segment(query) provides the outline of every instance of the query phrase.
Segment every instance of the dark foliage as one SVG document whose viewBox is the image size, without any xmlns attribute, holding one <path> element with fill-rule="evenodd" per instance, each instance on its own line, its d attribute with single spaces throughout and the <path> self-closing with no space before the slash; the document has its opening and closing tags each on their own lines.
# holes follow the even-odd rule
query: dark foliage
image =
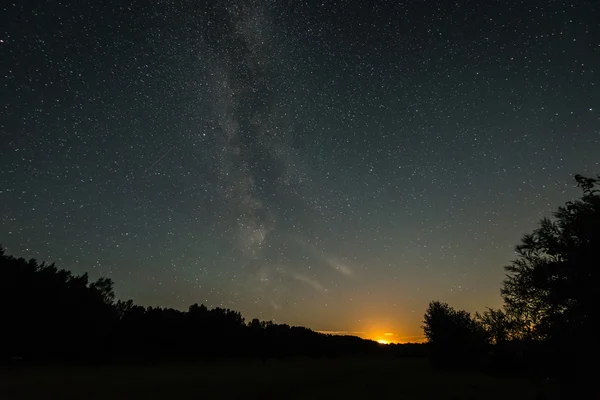
<svg viewBox="0 0 600 400">
<path fill-rule="evenodd" d="M 438 363 L 451 363 L 456 366 L 465 363 L 472 363 L 475 358 L 481 358 L 485 353 L 488 342 L 488 338 L 483 328 L 468 312 L 461 310 L 456 310 L 445 303 L 433 300 L 429 305 L 424 317 L 423 326 L 424 332 L 429 344 L 432 358 Z"/>
<path fill-rule="evenodd" d="M 600 190 L 595 189 L 600 183 L 600 178 L 587 178 L 576 174 L 575 179 L 583 194 L 581 198 L 558 208 L 552 219 L 544 218 L 533 233 L 524 235 L 520 244 L 516 247 L 517 259 L 506 267 L 507 275 L 501 290 L 504 303 L 504 310 L 489 310 L 472 318 L 465 311 L 456 311 L 444 303 L 432 302 L 426 313 L 423 327 L 435 357 L 450 360 L 461 354 L 469 355 L 482 344 L 481 333 L 485 336 L 487 358 L 496 366 L 506 370 L 525 369 L 554 379 L 581 380 L 581 376 L 591 369 L 586 366 L 595 362 L 599 354 L 598 335 L 599 318 L 596 300 L 600 297 L 600 288 L 597 251 L 600 247 Z"/>
<path fill-rule="evenodd" d="M 87 275 L 76 276 L 67 271 L 58 269 L 53 265 L 39 264 L 34 260 L 18 259 L 4 254 L 4 250 L 0 248 L 0 315 L 2 315 L 2 339 L 0 352 L 3 356 L 38 357 L 78 357 L 93 351 L 102 352 L 108 344 L 107 340 L 117 320 L 117 315 L 113 300 L 112 280 L 103 278 L 90 283 Z"/>
<path fill-rule="evenodd" d="M 522 340 L 536 343 L 546 356 L 541 363 L 550 374 L 569 372 L 579 373 L 575 367 L 592 361 L 598 354 L 597 336 L 598 316 L 597 300 L 600 294 L 600 288 L 597 251 L 600 247 L 600 196 L 595 188 L 600 182 L 596 179 L 576 175 L 575 180 L 584 193 L 580 200 L 567 203 L 556 211 L 553 219 L 545 218 L 534 232 L 523 236 L 521 243 L 516 248 L 518 258 L 506 267 L 508 274 L 501 291 L 505 304 L 506 313 L 512 322 L 513 336 Z"/>
<path fill-rule="evenodd" d="M 142 361 L 164 359 L 187 359 L 246 356 L 262 358 L 300 356 L 330 356 L 380 353 L 381 347 L 378 343 L 351 336 L 337 336 L 322 334 L 303 327 L 297 327 L 254 319 L 246 324 L 240 312 L 219 308 L 210 310 L 203 305 L 194 304 L 185 312 L 168 308 L 139 306 L 130 301 L 115 301 L 112 281 L 103 277 L 91 283 L 86 275 L 77 276 L 51 265 L 39 264 L 35 261 L 9 256 L 0 247 L 0 302 L 3 329 L 0 344 L 0 357 L 4 359 L 22 358 L 27 360 L 60 359 Z"/>
</svg>

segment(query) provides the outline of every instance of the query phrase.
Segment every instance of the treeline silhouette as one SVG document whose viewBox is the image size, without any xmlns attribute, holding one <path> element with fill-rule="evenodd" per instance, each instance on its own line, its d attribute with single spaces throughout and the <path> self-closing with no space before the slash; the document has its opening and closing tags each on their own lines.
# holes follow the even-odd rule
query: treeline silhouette
<svg viewBox="0 0 600 400">
<path fill-rule="evenodd" d="M 208 309 L 205 305 L 192 304 L 186 312 L 168 308 L 138 306 L 132 301 L 115 301 L 112 280 L 104 278 L 91 282 L 86 274 L 75 275 L 56 266 L 7 255 L 0 247 L 0 313 L 2 321 L 2 339 L 0 343 L 0 357 L 6 360 L 125 360 L 138 361 L 164 359 L 189 359 L 227 357 L 258 357 L 264 360 L 271 357 L 326 356 L 374 354 L 382 349 L 378 343 L 356 337 L 322 334 L 303 327 L 292 326 L 254 319 L 247 323 L 239 312 L 222 308 Z M 414 350 L 395 350 L 399 354 L 413 354 Z"/>
<path fill-rule="evenodd" d="M 438 301 L 431 302 L 424 316 L 423 327 L 427 345 L 382 345 L 356 337 L 323 334 L 304 328 L 253 319 L 247 323 L 239 312 L 222 308 L 208 309 L 205 305 L 192 304 L 187 311 L 156 307 L 143 307 L 131 301 L 116 300 L 111 279 L 103 278 L 91 282 L 86 274 L 75 275 L 54 265 L 10 256 L 0 247 L 0 359 L 51 360 L 112 360 L 209 359 L 225 357 L 258 357 L 264 360 L 273 357 L 363 355 L 387 354 L 418 357 L 428 355 L 437 366 L 489 368 L 502 372 L 528 372 L 538 375 L 575 380 L 592 370 L 586 366 L 596 362 L 599 353 L 598 334 L 599 319 L 597 302 L 600 297 L 600 283 L 598 278 L 600 234 L 600 180 L 576 175 L 575 180 L 584 193 L 581 198 L 558 208 L 552 219 L 544 218 L 535 231 L 524 236 L 516 249 L 517 259 L 505 267 L 507 274 L 501 289 L 504 305 L 503 309 L 491 309 L 474 315 Z"/>
<path fill-rule="evenodd" d="M 517 259 L 505 268 L 507 274 L 500 291 L 505 305 L 502 309 L 492 309 L 473 315 L 438 301 L 431 302 L 424 316 L 423 327 L 432 359 L 436 364 L 446 366 L 490 366 L 500 371 L 513 372 L 529 372 L 549 378 L 572 382 L 580 381 L 594 369 L 590 367 L 597 362 L 599 353 L 598 337 L 599 329 L 598 300 L 600 296 L 599 268 L 600 230 L 600 190 L 596 189 L 600 182 L 600 176 L 595 179 L 576 175 L 575 180 L 583 192 L 581 198 L 558 208 L 552 219 L 544 218 L 532 233 L 524 235 L 520 244 L 516 246 Z"/>
</svg>

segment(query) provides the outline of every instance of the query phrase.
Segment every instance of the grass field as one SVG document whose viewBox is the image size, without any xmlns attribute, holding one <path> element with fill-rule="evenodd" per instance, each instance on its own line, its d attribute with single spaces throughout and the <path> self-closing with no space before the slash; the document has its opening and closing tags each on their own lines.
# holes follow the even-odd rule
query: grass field
<svg viewBox="0 0 600 400">
<path fill-rule="evenodd" d="M 557 393 L 550 388 L 536 385 L 524 379 L 488 376 L 482 373 L 444 371 L 431 368 L 426 360 L 405 358 L 395 359 L 357 358 L 341 359 L 315 359 L 269 360 L 264 364 L 259 361 L 225 361 L 134 366 L 46 366 L 9 368 L 4 366 L 0 370 L 0 399 L 217 399 L 221 398 L 260 399 L 485 399 L 554 399 Z"/>
</svg>

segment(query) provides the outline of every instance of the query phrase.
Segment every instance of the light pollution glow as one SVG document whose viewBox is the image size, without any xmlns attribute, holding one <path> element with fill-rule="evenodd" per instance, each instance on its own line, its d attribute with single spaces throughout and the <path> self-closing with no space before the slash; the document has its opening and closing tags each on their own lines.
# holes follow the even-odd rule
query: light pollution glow
<svg viewBox="0 0 600 400">
<path fill-rule="evenodd" d="M 415 343 L 420 343 L 424 341 L 424 338 L 421 336 L 399 336 L 395 333 L 387 332 L 382 333 L 380 332 L 350 331 L 316 331 L 323 334 L 338 335 L 345 335 L 361 337 L 361 338 L 375 341 L 381 344 L 392 344 Z"/>
</svg>

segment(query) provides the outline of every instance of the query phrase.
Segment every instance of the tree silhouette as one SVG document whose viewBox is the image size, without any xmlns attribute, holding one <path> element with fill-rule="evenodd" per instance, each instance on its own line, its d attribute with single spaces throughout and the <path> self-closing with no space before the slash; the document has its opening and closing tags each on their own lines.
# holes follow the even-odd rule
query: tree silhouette
<svg viewBox="0 0 600 400">
<path fill-rule="evenodd" d="M 6 357 L 30 357 L 34 355 L 39 358 L 74 357 L 83 355 L 90 352 L 88 346 L 91 341 L 100 355 L 109 345 L 109 334 L 113 329 L 117 314 L 113 305 L 114 294 L 111 280 L 102 278 L 95 282 L 90 283 L 87 274 L 73 275 L 68 271 L 56 268 L 54 264 L 38 264 L 36 260 L 28 260 L 7 256 L 2 249 L 0 253 L 0 310 L 3 320 L 3 337 L 0 354 Z"/>
<path fill-rule="evenodd" d="M 463 310 L 456 310 L 445 303 L 433 300 L 429 306 L 424 316 L 423 329 L 431 349 L 431 354 L 434 360 L 440 363 L 452 363 L 456 365 L 466 362 L 472 362 L 473 358 L 482 356 L 486 349 L 488 339 L 484 329 L 469 313 Z"/>
<path fill-rule="evenodd" d="M 475 319 L 486 332 L 489 340 L 491 344 L 503 344 L 515 337 L 515 324 L 507 314 L 501 309 L 493 309 L 489 308 L 481 314 L 476 312 Z"/>
<path fill-rule="evenodd" d="M 517 259 L 505 268 L 508 273 L 501 291 L 505 304 L 506 313 L 515 321 L 516 332 L 522 339 L 545 342 L 551 348 L 554 360 L 589 355 L 592 347 L 597 351 L 597 332 L 594 327 L 599 324 L 597 303 L 600 293 L 600 283 L 598 279 L 598 250 L 600 246 L 600 196 L 595 188 L 600 180 L 576 175 L 577 184 L 584 191 L 581 198 L 558 208 L 553 219 L 544 218 L 533 233 L 524 235 L 520 244 L 516 247 Z M 579 346 L 578 343 L 585 343 L 585 347 Z"/>
</svg>

